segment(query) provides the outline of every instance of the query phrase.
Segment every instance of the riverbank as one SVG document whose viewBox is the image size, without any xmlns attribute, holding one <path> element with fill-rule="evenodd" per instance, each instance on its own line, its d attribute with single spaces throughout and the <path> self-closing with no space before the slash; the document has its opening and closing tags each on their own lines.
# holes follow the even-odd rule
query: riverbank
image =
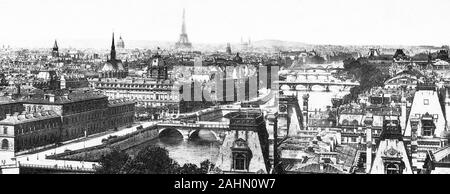
<svg viewBox="0 0 450 194">
<path fill-rule="evenodd" d="M 158 129 L 151 127 L 149 128 L 133 132 L 124 136 L 120 136 L 103 144 L 99 145 L 74 151 L 70 151 L 62 153 L 56 155 L 48 156 L 49 159 L 66 160 L 85 161 L 98 162 L 101 158 L 103 156 L 109 153 L 115 149 L 122 151 L 124 151 L 141 144 L 154 139 L 158 137 Z"/>
</svg>

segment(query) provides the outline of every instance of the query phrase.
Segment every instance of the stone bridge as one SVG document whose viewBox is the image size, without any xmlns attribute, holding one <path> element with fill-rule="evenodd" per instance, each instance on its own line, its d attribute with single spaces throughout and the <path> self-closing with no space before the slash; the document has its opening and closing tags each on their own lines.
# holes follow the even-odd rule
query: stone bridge
<svg viewBox="0 0 450 194">
<path fill-rule="evenodd" d="M 196 138 L 201 131 L 205 131 L 211 133 L 216 141 L 222 142 L 225 136 L 225 132 L 229 130 L 229 122 L 199 122 L 193 123 L 171 122 L 164 122 L 156 124 L 156 129 L 158 130 L 159 136 L 163 136 L 167 134 L 167 133 L 176 132 L 182 135 L 184 139 L 188 140 L 192 138 Z"/>
<path fill-rule="evenodd" d="M 184 120 L 207 121 L 211 121 L 216 120 L 222 118 L 228 114 L 232 112 L 247 111 L 251 111 L 260 110 L 260 108 L 250 107 L 242 107 L 243 104 L 254 104 L 261 105 L 265 104 L 274 97 L 275 92 L 271 90 L 271 92 L 245 102 L 238 102 L 231 104 L 227 105 L 223 105 L 212 107 L 194 112 L 188 113 L 183 113 L 178 115 L 178 120 Z"/>
<path fill-rule="evenodd" d="M 331 73 L 327 72 L 291 72 L 284 75 L 280 75 L 280 81 L 276 81 L 279 87 L 279 90 L 290 91 L 349 91 L 351 87 L 359 86 L 359 82 L 345 81 L 341 80 L 334 77 Z"/>
</svg>

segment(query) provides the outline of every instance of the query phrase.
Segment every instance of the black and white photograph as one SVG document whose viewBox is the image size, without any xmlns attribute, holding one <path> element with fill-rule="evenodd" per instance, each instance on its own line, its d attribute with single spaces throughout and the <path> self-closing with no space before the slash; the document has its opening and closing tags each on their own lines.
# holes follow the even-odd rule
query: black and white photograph
<svg viewBox="0 0 450 194">
<path fill-rule="evenodd" d="M 315 174 L 335 175 L 400 174 L 450 174 L 450 1 L 445 0 L 0 0 L 0 174 L 76 174 L 82 176 L 122 174 L 176 175 L 178 179 L 170 180 L 170 189 L 203 191 L 223 188 L 270 189 L 283 183 L 278 178 L 284 176 Z M 218 175 L 223 178 L 205 181 Z"/>
</svg>

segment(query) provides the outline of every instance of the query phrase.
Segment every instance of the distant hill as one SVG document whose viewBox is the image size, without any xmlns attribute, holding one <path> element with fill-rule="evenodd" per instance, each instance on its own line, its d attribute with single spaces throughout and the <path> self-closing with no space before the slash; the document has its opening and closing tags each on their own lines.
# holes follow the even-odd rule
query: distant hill
<svg viewBox="0 0 450 194">
<path fill-rule="evenodd" d="M 277 40 L 269 39 L 267 40 L 261 40 L 252 42 L 252 46 L 254 47 L 273 48 L 281 48 L 306 47 L 311 46 L 308 44 L 299 42 L 289 41 Z"/>
<path fill-rule="evenodd" d="M 424 51 L 441 49 L 442 47 L 421 45 L 419 46 L 393 45 L 341 45 L 343 46 L 335 45 L 325 45 L 309 44 L 301 42 L 270 39 L 265 39 L 265 40 L 251 41 L 252 48 L 261 49 L 288 50 L 297 50 L 304 49 L 309 50 L 313 49 L 320 50 L 337 50 L 350 51 L 343 48 L 348 48 L 352 50 L 361 50 L 365 51 L 369 48 L 381 48 L 385 52 L 395 52 L 396 49 L 401 48 L 408 50 L 417 50 Z M 111 45 L 111 39 L 57 39 L 60 49 L 81 48 L 109 49 Z M 140 40 L 128 40 L 127 37 L 123 37 L 126 49 L 140 48 L 143 49 L 155 49 L 159 47 L 162 49 L 170 49 L 174 47 L 176 41 L 162 41 Z M 18 41 L 4 40 L 0 42 L 0 46 L 5 45 L 5 46 L 10 45 L 13 47 L 26 48 L 52 48 L 54 40 L 22 40 Z M 192 42 L 193 46 L 195 50 L 202 50 L 225 51 L 226 46 L 226 42 L 222 43 L 204 43 Z M 231 43 L 232 50 L 239 50 L 241 46 L 240 42 Z"/>
</svg>

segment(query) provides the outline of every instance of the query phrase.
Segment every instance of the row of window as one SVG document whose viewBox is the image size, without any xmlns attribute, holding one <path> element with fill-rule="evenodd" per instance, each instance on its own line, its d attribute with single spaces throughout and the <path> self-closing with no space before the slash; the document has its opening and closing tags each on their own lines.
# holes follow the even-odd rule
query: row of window
<svg viewBox="0 0 450 194">
<path fill-rule="evenodd" d="M 342 121 L 342 125 L 355 125 L 355 126 L 359 125 L 359 121 L 358 120 L 354 120 L 350 122 L 348 121 L 350 120 L 345 119 Z"/>
<path fill-rule="evenodd" d="M 151 85 L 141 84 L 143 85 L 137 84 L 104 84 L 100 83 L 97 87 L 101 87 L 118 88 L 139 88 L 156 89 L 166 89 L 171 88 L 170 86 L 166 85 Z"/>
<path fill-rule="evenodd" d="M 115 115 L 134 111 L 134 104 L 130 104 L 132 105 L 122 106 L 110 107 L 108 111 L 108 114 L 111 115 Z"/>
<path fill-rule="evenodd" d="M 22 134 L 31 133 L 31 132 L 44 130 L 57 128 L 59 125 L 59 120 L 57 119 L 52 119 L 50 120 L 43 120 L 35 122 L 20 124 L 19 125 L 15 127 L 15 131 L 14 131 L 16 135 Z"/>
<path fill-rule="evenodd" d="M 128 117 L 120 117 L 111 119 L 110 123 L 111 127 L 115 127 L 123 125 L 128 123 L 132 123 L 134 120 L 134 116 L 130 116 Z"/>
<path fill-rule="evenodd" d="M 100 100 L 84 101 L 77 103 L 66 104 L 64 108 L 65 113 L 81 112 L 92 111 L 90 110 L 100 109 L 104 107 L 106 107 L 107 101 L 108 100 L 102 99 Z"/>
<path fill-rule="evenodd" d="M 139 100 L 174 100 L 178 99 L 177 96 L 178 95 L 160 94 L 155 94 L 151 95 L 145 94 L 123 94 L 119 96 Z M 110 93 L 112 94 L 107 93 L 108 96 L 115 97 L 115 93 Z"/>
<path fill-rule="evenodd" d="M 90 121 L 94 120 L 98 120 L 103 118 L 103 113 L 98 111 L 97 112 L 83 113 L 79 115 L 70 116 L 66 117 L 64 117 L 64 124 L 67 125 L 74 123 L 78 123 Z"/>
<path fill-rule="evenodd" d="M 21 151 L 26 149 L 30 149 L 34 147 L 37 147 L 50 144 L 55 142 L 58 140 L 57 136 L 57 132 L 55 132 L 53 133 L 41 134 L 33 136 L 18 136 L 18 138 L 16 138 L 16 151 Z"/>
</svg>

